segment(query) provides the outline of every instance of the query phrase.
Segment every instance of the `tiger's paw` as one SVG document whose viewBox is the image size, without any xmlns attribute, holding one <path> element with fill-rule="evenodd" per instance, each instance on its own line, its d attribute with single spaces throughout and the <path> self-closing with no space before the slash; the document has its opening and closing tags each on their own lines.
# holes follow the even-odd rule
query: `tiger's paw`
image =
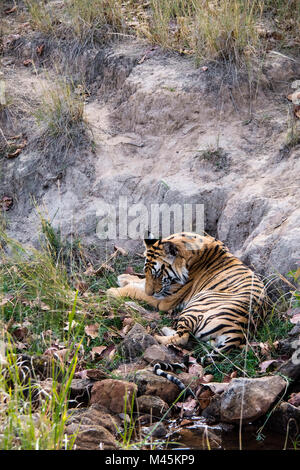
<svg viewBox="0 0 300 470">
<path fill-rule="evenodd" d="M 172 336 L 164 336 L 154 335 L 154 338 L 161 344 L 166 345 L 171 344 L 171 340 Z"/>
<path fill-rule="evenodd" d="M 119 286 L 123 287 L 131 283 L 134 279 L 136 277 L 129 274 L 122 274 L 117 277 Z"/>
<path fill-rule="evenodd" d="M 107 297 L 112 298 L 118 298 L 122 296 L 120 292 L 120 289 L 118 288 L 111 288 L 106 291 L 106 293 Z"/>
</svg>

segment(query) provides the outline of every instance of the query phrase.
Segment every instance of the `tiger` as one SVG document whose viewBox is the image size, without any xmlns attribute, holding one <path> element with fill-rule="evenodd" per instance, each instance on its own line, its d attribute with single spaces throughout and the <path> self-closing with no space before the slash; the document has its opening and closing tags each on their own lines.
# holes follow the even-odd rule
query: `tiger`
<svg viewBox="0 0 300 470">
<path fill-rule="evenodd" d="M 239 259 L 230 252 L 223 242 L 205 233 L 201 234 L 184 232 L 173 234 L 165 238 L 156 238 L 148 234 L 144 241 L 145 251 L 144 278 L 130 274 L 123 274 L 118 277 L 119 287 L 108 289 L 107 294 L 113 297 L 126 297 L 147 302 L 151 306 L 163 312 L 179 308 L 181 312 L 177 320 L 176 332 L 169 336 L 155 335 L 155 340 L 164 345 L 185 346 L 191 337 L 210 343 L 216 355 L 227 353 L 234 348 L 242 348 L 251 328 L 256 327 L 260 319 L 264 317 L 266 295 L 264 285 L 257 275 Z"/>
</svg>

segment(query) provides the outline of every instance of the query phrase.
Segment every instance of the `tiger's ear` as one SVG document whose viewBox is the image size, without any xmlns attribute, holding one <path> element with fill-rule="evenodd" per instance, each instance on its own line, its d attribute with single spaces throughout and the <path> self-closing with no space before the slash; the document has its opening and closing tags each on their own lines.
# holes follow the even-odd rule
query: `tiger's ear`
<svg viewBox="0 0 300 470">
<path fill-rule="evenodd" d="M 146 248 L 150 248 L 153 244 L 160 240 L 160 239 L 155 238 L 151 233 L 152 232 L 146 231 L 144 237 L 144 243 L 146 247 Z"/>
<path fill-rule="evenodd" d="M 166 255 L 171 257 L 174 258 L 176 257 L 178 253 L 178 249 L 176 245 L 174 243 L 170 242 L 165 242 L 163 245 L 164 250 Z"/>
</svg>

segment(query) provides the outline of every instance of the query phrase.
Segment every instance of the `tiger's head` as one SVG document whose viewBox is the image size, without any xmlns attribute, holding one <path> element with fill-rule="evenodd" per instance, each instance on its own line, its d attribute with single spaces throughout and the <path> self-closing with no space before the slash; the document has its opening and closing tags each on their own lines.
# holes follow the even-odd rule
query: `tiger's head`
<svg viewBox="0 0 300 470">
<path fill-rule="evenodd" d="M 167 239 L 155 239 L 150 236 L 144 240 L 144 242 L 146 249 L 144 253 L 145 259 L 144 271 L 145 275 L 145 291 L 147 295 L 154 296 L 155 298 L 162 299 L 172 294 L 181 286 L 185 284 L 188 279 L 188 270 L 186 266 L 186 260 L 180 246 L 177 240 L 171 241 Z"/>
</svg>

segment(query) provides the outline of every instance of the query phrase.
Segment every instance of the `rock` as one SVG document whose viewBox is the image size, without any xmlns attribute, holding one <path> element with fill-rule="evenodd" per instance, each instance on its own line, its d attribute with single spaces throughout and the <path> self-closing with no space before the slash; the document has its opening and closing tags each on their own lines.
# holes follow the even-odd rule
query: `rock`
<svg viewBox="0 0 300 470">
<path fill-rule="evenodd" d="M 89 369 L 87 370 L 86 371 L 86 376 L 90 379 L 97 381 L 103 380 L 104 379 L 109 378 L 109 375 L 104 371 L 100 369 Z"/>
<path fill-rule="evenodd" d="M 212 392 L 216 394 L 221 394 L 226 390 L 227 390 L 229 386 L 229 382 L 221 382 L 223 383 L 216 382 L 212 382 L 205 384 L 208 388 L 209 387 Z"/>
<path fill-rule="evenodd" d="M 137 392 L 137 386 L 133 383 L 125 381 L 112 379 L 106 379 L 95 383 L 92 388 L 91 393 L 91 404 L 97 403 L 107 408 L 111 411 L 115 413 L 122 413 L 127 411 L 131 409 L 133 396 L 136 396 Z"/>
<path fill-rule="evenodd" d="M 146 331 L 140 323 L 136 323 L 132 328 L 125 338 L 118 347 L 118 352 L 127 359 L 131 360 L 137 357 L 142 355 L 147 348 L 152 345 L 158 345 L 157 341 L 150 335 Z"/>
<path fill-rule="evenodd" d="M 300 323 L 294 326 L 288 333 L 288 337 L 283 339 L 279 341 L 277 350 L 278 354 L 290 356 L 292 356 L 299 347 L 300 349 Z"/>
<path fill-rule="evenodd" d="M 71 381 L 70 390 L 70 401 L 74 403 L 72 404 L 75 406 L 80 403 L 88 403 L 90 399 L 90 395 L 91 389 L 95 382 L 93 380 L 87 379 L 74 379 Z"/>
<path fill-rule="evenodd" d="M 161 421 L 150 426 L 146 426 L 142 428 L 143 433 L 147 436 L 154 438 L 162 438 L 166 436 L 168 431 L 164 424 Z"/>
<path fill-rule="evenodd" d="M 101 426 L 108 430 L 110 433 L 115 434 L 117 429 L 121 427 L 122 423 L 118 416 L 112 415 L 108 409 L 96 403 L 87 408 L 83 408 L 73 409 L 68 411 L 68 416 L 67 425 L 80 423 L 84 425 L 92 425 Z"/>
<path fill-rule="evenodd" d="M 272 84 L 274 88 L 274 86 L 282 90 L 288 81 L 299 76 L 299 65 L 292 60 L 288 57 L 284 55 L 278 54 L 273 51 L 271 51 L 267 54 L 263 69 L 263 71 Z"/>
<path fill-rule="evenodd" d="M 148 347 L 145 351 L 143 357 L 144 360 L 151 364 L 155 364 L 157 362 L 167 362 L 165 363 L 179 362 L 180 360 L 175 353 L 174 353 L 169 349 L 166 347 L 161 345 L 153 344 L 153 345 Z"/>
<path fill-rule="evenodd" d="M 116 376 L 118 378 L 123 380 L 132 381 L 135 376 L 136 371 L 143 369 L 147 366 L 147 362 L 142 359 L 144 358 L 139 358 L 138 360 L 132 363 L 127 363 L 122 364 L 116 369 L 112 370 L 112 375 Z"/>
<path fill-rule="evenodd" d="M 193 374 L 185 372 L 182 372 L 176 376 L 182 381 L 185 386 L 190 388 L 193 392 L 196 392 L 199 387 L 203 387 L 203 377 L 198 377 Z"/>
<path fill-rule="evenodd" d="M 227 390 L 221 396 L 221 404 L 220 413 L 221 421 L 230 422 L 239 422 L 242 416 L 243 423 L 253 421 L 266 413 L 279 395 L 286 387 L 287 382 L 281 377 L 276 375 L 274 376 L 268 376 L 260 378 L 236 378 L 232 379 Z"/>
<path fill-rule="evenodd" d="M 158 376 L 148 369 L 144 369 L 137 372 L 133 381 L 137 384 L 138 388 L 139 395 L 152 395 L 160 397 L 164 401 L 169 404 L 173 403 L 179 395 L 180 391 L 178 387 L 174 384 L 168 380 L 163 377 Z"/>
<path fill-rule="evenodd" d="M 300 377 L 300 361 L 298 357 L 299 356 L 299 352 L 295 351 L 292 357 L 277 369 L 277 372 L 286 377 L 294 381 L 298 380 Z M 297 350 L 300 351 L 300 348 Z"/>
<path fill-rule="evenodd" d="M 202 411 L 201 416 L 205 418 L 206 419 L 208 423 L 215 423 L 220 422 L 221 416 L 221 395 L 214 395 L 211 399 L 209 405 Z"/>
<path fill-rule="evenodd" d="M 136 402 L 137 406 L 137 410 L 141 413 L 145 414 L 147 413 L 153 416 L 154 417 L 162 417 L 164 414 L 169 408 L 169 407 L 161 398 L 157 396 L 147 395 L 142 395 L 137 398 Z"/>
<path fill-rule="evenodd" d="M 116 440 L 110 432 L 102 426 L 89 424 L 91 425 L 75 423 L 67 426 L 66 428 L 66 432 L 68 435 L 73 434 L 77 435 L 76 437 L 73 448 L 79 450 L 114 450 L 118 448 L 118 444 Z"/>
<path fill-rule="evenodd" d="M 300 408 L 286 402 L 282 402 L 274 411 L 271 415 L 267 423 L 268 429 L 292 437 L 296 437 L 299 432 L 300 424 Z"/>
</svg>

